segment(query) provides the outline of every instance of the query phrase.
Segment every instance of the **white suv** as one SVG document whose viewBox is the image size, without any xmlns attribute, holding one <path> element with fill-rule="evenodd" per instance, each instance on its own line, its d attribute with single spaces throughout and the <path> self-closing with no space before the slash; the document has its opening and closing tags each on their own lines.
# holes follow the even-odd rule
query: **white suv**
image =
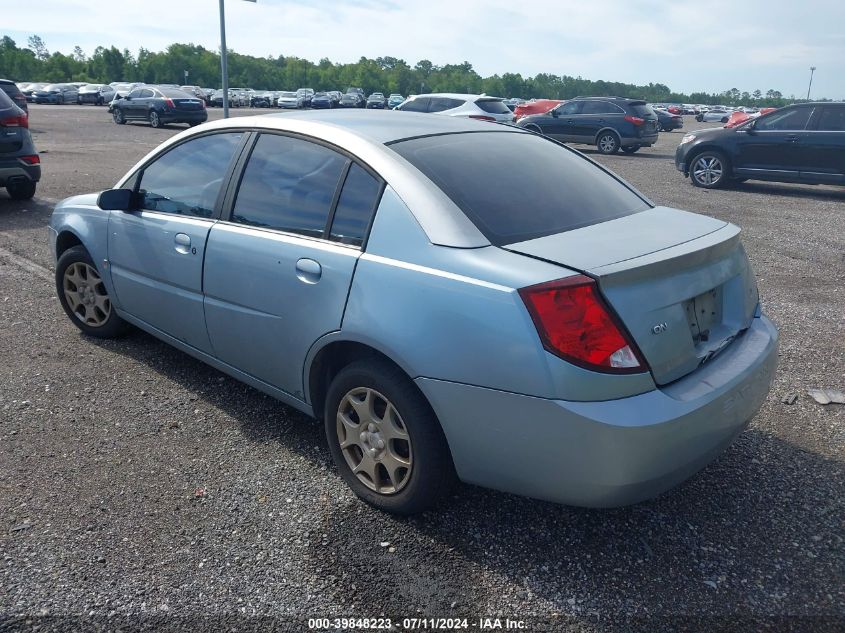
<svg viewBox="0 0 845 633">
<path fill-rule="evenodd" d="M 435 93 L 412 96 L 395 108 L 398 110 L 414 112 L 424 112 L 496 122 L 507 123 L 513 122 L 514 115 L 501 98 L 480 95 L 447 93 Z"/>
</svg>

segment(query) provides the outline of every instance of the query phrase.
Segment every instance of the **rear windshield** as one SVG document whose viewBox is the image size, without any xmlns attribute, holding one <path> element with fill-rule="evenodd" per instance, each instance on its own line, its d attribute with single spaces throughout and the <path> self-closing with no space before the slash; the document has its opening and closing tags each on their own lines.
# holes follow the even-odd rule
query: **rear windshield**
<svg viewBox="0 0 845 633">
<path fill-rule="evenodd" d="M 641 117 L 648 116 L 652 116 L 655 114 L 651 106 L 644 104 L 633 104 L 628 106 L 632 113 L 636 116 Z"/>
<path fill-rule="evenodd" d="M 159 90 L 165 97 L 183 99 L 195 99 L 194 96 L 189 94 L 182 90 L 170 88 L 159 88 Z"/>
<path fill-rule="evenodd" d="M 475 102 L 480 109 L 486 112 L 496 114 L 509 114 L 512 112 L 503 101 L 498 99 L 480 99 Z"/>
<path fill-rule="evenodd" d="M 425 137 L 393 143 L 390 147 L 432 180 L 468 217 L 493 245 L 505 245 L 572 230 L 629 215 L 650 208 L 647 203 L 626 186 L 579 154 L 543 137 L 519 132 L 480 132 Z"/>
</svg>

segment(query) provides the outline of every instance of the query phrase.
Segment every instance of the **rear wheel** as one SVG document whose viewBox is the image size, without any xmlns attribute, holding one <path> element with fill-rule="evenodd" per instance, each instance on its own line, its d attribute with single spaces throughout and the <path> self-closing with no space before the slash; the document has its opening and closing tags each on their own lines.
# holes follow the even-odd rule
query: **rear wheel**
<svg viewBox="0 0 845 633">
<path fill-rule="evenodd" d="M 155 110 L 151 110 L 149 114 L 149 122 L 152 128 L 158 128 L 162 127 L 162 123 L 159 114 Z"/>
<path fill-rule="evenodd" d="M 720 152 L 713 150 L 705 150 L 693 158 L 690 169 L 690 177 L 692 184 L 698 187 L 709 189 L 722 188 L 729 178 L 729 166 L 726 157 Z"/>
<path fill-rule="evenodd" d="M 116 124 L 122 125 L 126 123 L 126 119 L 124 114 L 121 108 L 115 107 L 112 112 L 113 116 L 113 119 Z"/>
<path fill-rule="evenodd" d="M 104 283 L 92 259 L 83 246 L 75 246 L 65 251 L 59 258 L 56 268 L 56 288 L 61 305 L 72 322 L 85 334 L 100 338 L 113 338 L 125 332 L 128 325 L 114 310 Z"/>
<path fill-rule="evenodd" d="M 621 147 L 622 151 L 628 154 L 632 154 L 638 151 L 641 147 L 640 145 L 635 145 L 631 146 Z"/>
<path fill-rule="evenodd" d="M 609 131 L 601 132 L 596 141 L 596 146 L 599 152 L 603 154 L 610 155 L 617 153 L 621 145 L 619 137 L 615 132 Z"/>
<path fill-rule="evenodd" d="M 26 200 L 30 199 L 34 196 L 36 189 L 36 183 L 31 181 L 27 181 L 25 182 L 21 182 L 11 183 L 6 186 L 7 192 L 11 199 L 16 200 Z"/>
<path fill-rule="evenodd" d="M 414 514 L 428 509 L 446 494 L 456 478 L 447 443 L 435 414 L 419 390 L 401 370 L 386 361 L 366 360 L 355 362 L 341 370 L 332 382 L 327 394 L 325 410 L 325 428 L 331 453 L 341 476 L 361 499 L 384 511 L 400 514 Z"/>
</svg>

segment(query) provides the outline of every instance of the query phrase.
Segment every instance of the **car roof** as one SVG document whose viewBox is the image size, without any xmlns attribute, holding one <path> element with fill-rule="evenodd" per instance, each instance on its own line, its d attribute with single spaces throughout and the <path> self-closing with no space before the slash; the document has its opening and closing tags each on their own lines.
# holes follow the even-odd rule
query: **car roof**
<svg viewBox="0 0 845 633">
<path fill-rule="evenodd" d="M 448 93 L 445 92 L 441 93 L 428 93 L 416 95 L 410 98 L 415 99 L 425 97 L 440 97 L 466 100 L 489 99 L 503 100 L 503 98 L 492 96 L 494 95 L 486 95 L 463 93 Z"/>
</svg>

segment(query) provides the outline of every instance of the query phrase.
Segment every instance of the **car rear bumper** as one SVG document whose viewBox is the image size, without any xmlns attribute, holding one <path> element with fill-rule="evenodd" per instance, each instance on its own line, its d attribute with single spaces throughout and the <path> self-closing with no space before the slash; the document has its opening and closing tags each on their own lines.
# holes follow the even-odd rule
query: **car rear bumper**
<svg viewBox="0 0 845 633">
<path fill-rule="evenodd" d="M 161 121 L 165 123 L 178 123 L 176 122 L 191 123 L 196 122 L 201 123 L 207 121 L 208 116 L 207 111 L 203 109 L 204 110 L 188 111 L 165 111 L 159 114 Z"/>
<path fill-rule="evenodd" d="M 426 378 L 415 380 L 439 416 L 460 478 L 465 482 L 564 504 L 592 507 L 616 507 L 649 499 L 677 485 L 715 459 L 747 425 L 767 396 L 776 369 L 778 332 L 766 317 L 755 318 L 751 327 L 725 351 L 692 374 L 659 389 L 628 398 L 599 402 L 576 402 L 551 400 Z"/>
<path fill-rule="evenodd" d="M 41 175 L 41 170 L 40 165 L 26 165 L 15 159 L 8 159 L 4 160 L 0 160 L 0 186 L 5 186 L 16 181 L 25 181 L 39 182 Z"/>
<path fill-rule="evenodd" d="M 78 95 L 78 101 L 82 103 L 98 103 L 102 98 L 100 94 L 82 94 Z"/>
</svg>

